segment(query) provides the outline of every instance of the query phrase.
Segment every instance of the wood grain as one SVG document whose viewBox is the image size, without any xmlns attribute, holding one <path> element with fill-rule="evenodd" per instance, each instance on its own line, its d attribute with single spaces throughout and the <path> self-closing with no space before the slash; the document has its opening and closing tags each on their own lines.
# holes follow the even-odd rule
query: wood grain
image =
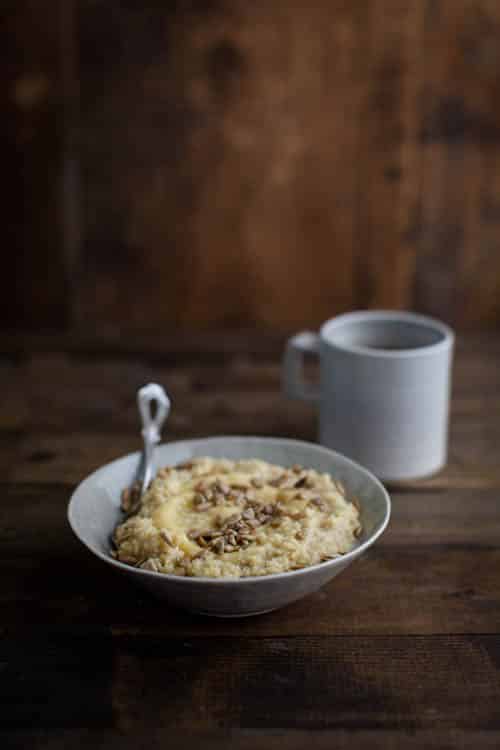
<svg viewBox="0 0 500 750">
<path fill-rule="evenodd" d="M 0 320 L 3 327 L 21 327 L 31 329 L 47 327 L 62 329 L 68 321 L 69 299 L 67 292 L 67 259 L 64 252 L 64 216 L 60 202 L 64 191 L 65 119 L 64 52 L 61 41 L 66 32 L 63 3 L 59 0 L 50 4 L 36 0 L 18 0 L 3 3 L 1 33 L 2 57 L 0 95 L 1 130 L 0 151 L 4 189 L 2 199 L 3 218 L 1 307 Z"/>
<path fill-rule="evenodd" d="M 284 345 L 284 337 L 248 334 L 245 342 L 233 335 L 163 338 L 159 350 L 153 350 L 154 340 L 121 342 L 117 340 L 62 339 L 57 352 L 57 337 L 3 337 L 0 342 L 6 355 L 0 373 L 0 440 L 4 434 L 0 465 L 4 467 L 4 476 L 20 482 L 75 482 L 106 461 L 138 448 L 138 420 L 133 393 L 147 381 L 159 381 L 167 388 L 175 403 L 168 424 L 168 440 L 227 433 L 278 435 L 314 441 L 317 434 L 315 409 L 281 395 L 281 366 L 278 360 Z M 428 480 L 390 485 L 392 490 L 466 488 L 491 488 L 500 486 L 500 470 L 496 448 L 500 435 L 497 421 L 484 416 L 499 413 L 500 349 L 498 337 L 484 336 L 480 345 L 471 337 L 459 341 L 454 379 L 449 462 L 444 471 Z"/>
<path fill-rule="evenodd" d="M 60 700 L 67 704 L 65 727 L 113 725 L 123 731 L 175 725 L 177 729 L 200 730 L 241 728 L 252 729 L 432 729 L 437 723 L 441 729 L 499 729 L 498 702 L 500 695 L 498 665 L 499 636 L 383 637 L 375 639 L 363 637 L 229 638 L 161 638 L 137 636 L 112 637 L 96 630 L 92 634 L 69 630 L 63 635 L 39 629 L 21 649 L 19 636 L 6 635 L 2 643 L 2 655 L 9 678 L 0 687 L 10 709 L 2 722 L 4 728 L 46 728 L 61 718 Z M 51 673 L 57 677 L 50 681 L 59 689 L 47 694 L 42 686 Z M 97 655 L 100 671 L 90 668 Z M 262 684 L 266 684 L 266 701 L 262 700 Z M 41 697 L 45 711 L 38 711 Z"/>
<path fill-rule="evenodd" d="M 499 267 L 494 261 L 499 252 L 492 235 L 495 230 L 495 211 L 488 213 L 484 206 L 495 206 L 496 199 L 492 197 L 495 185 L 491 170 L 497 162 L 500 139 L 500 110 L 498 104 L 498 57 L 496 51 L 500 37 L 500 15 L 498 5 L 487 0 L 472 3 L 444 1 L 427 5 L 424 40 L 425 48 L 425 84 L 422 91 L 423 112 L 420 136 L 422 147 L 423 177 L 420 220 L 418 230 L 421 251 L 418 258 L 416 281 L 416 304 L 423 309 L 458 323 L 486 323 L 494 318 L 492 298 L 499 285 Z"/>
<path fill-rule="evenodd" d="M 58 726 L 73 727 L 90 726 L 94 727 L 109 726 L 112 720 L 111 694 L 109 680 L 112 668 L 111 638 L 104 628 L 95 628 L 93 636 L 87 633 L 64 635 L 56 632 L 38 631 L 38 635 L 33 631 L 30 638 L 26 639 L 4 634 L 0 644 L 3 678 L 0 685 L 0 695 L 2 707 L 0 722 L 1 729 L 12 728 L 25 729 L 29 728 Z M 99 669 L 94 668 L 98 662 Z"/>
<path fill-rule="evenodd" d="M 1 474 L 0 533 L 0 594 L 1 626 L 0 743 L 2 747 L 60 750 L 64 748 L 194 747 L 269 748 L 329 747 L 450 750 L 499 746 L 500 589 L 498 440 L 500 436 L 498 401 L 500 342 L 497 336 L 475 336 L 459 341 L 453 393 L 450 463 L 445 472 L 428 481 L 393 485 L 391 525 L 373 548 L 322 590 L 282 610 L 246 620 L 213 620 L 174 610 L 141 591 L 87 552 L 73 535 L 66 520 L 66 505 L 75 483 L 103 462 L 136 447 L 138 434 L 133 392 L 144 380 L 159 379 L 174 393 L 177 413 L 170 424 L 170 439 L 222 430 L 264 432 L 282 428 L 288 435 L 315 438 L 313 411 L 279 397 L 282 336 L 249 334 L 243 342 L 238 335 L 179 336 L 123 339 L 102 331 L 99 337 L 0 336 L 0 462 Z"/>
<path fill-rule="evenodd" d="M 92 409 L 80 410 L 75 408 L 71 417 L 74 430 L 82 429 L 80 434 L 65 435 L 62 415 L 53 414 L 41 424 L 40 415 L 31 422 L 25 412 L 23 422 L 17 408 L 18 401 L 13 403 L 11 412 L 4 411 L 10 430 L 2 440 L 4 447 L 0 460 L 0 466 L 4 467 L 4 477 L 21 482 L 51 483 L 61 481 L 74 484 L 104 463 L 139 448 L 137 417 L 126 393 L 126 407 L 110 398 L 100 399 Z M 194 404 L 186 396 L 181 402 L 176 398 L 181 413 L 171 417 L 167 439 L 172 440 L 228 433 L 274 435 L 278 434 L 295 439 L 315 440 L 317 436 L 314 414 L 305 407 L 289 406 L 286 400 L 270 395 L 255 400 L 249 392 L 243 391 L 225 398 L 207 397 Z M 500 429 L 483 419 L 481 408 L 498 409 L 498 404 L 484 401 L 466 406 L 474 411 L 461 417 L 453 415 L 449 461 L 445 469 L 435 476 L 422 480 L 387 484 L 391 492 L 429 491 L 461 489 L 475 490 L 500 487 L 500 473 L 497 450 Z M 35 435 L 25 432 L 36 428 Z"/>
<path fill-rule="evenodd" d="M 358 264 L 358 307 L 405 308 L 413 297 L 413 283 L 418 246 L 411 233 L 418 211 L 420 192 L 420 159 L 417 135 L 423 71 L 423 33 L 425 4 L 412 1 L 385 0 L 383 9 L 377 2 L 368 3 L 363 28 L 359 54 L 363 62 L 363 101 L 361 116 L 359 159 L 362 164 L 357 218 Z"/>
<path fill-rule="evenodd" d="M 499 695 L 498 666 L 495 662 L 499 641 L 496 636 L 421 638 L 408 636 L 376 639 L 346 638 L 244 639 L 234 651 L 232 639 L 211 639 L 209 657 L 202 641 L 144 640 L 138 637 L 114 639 L 116 658 L 116 679 L 113 696 L 118 718 L 127 727 L 160 725 L 176 716 L 179 726 L 205 728 L 228 727 L 259 728 L 290 727 L 301 729 L 350 728 L 432 728 L 435 724 L 472 729 L 480 726 L 498 730 L 499 718 L 496 708 Z M 170 665 L 177 668 L 169 673 L 174 682 L 163 690 L 165 671 Z M 186 697 L 192 701 L 188 723 L 183 714 Z M 461 671 L 465 662 L 470 669 L 466 680 Z M 263 703 L 261 687 L 264 682 L 268 699 Z M 446 689 L 447 702 L 438 700 Z"/>
<path fill-rule="evenodd" d="M 500 733 L 496 731 L 446 730 L 414 730 L 410 731 L 386 730 L 328 730 L 317 732 L 278 729 L 270 730 L 221 730 L 209 732 L 176 731 L 169 727 L 154 727 L 147 730 L 147 743 L 149 750 L 162 750 L 166 745 L 173 750 L 182 750 L 187 744 L 209 750 L 232 748 L 239 750 L 279 750 L 285 746 L 288 750 L 301 750 L 306 745 L 313 750 L 329 750 L 333 747 L 343 750 L 352 750 L 353 746 L 360 750 L 419 750 L 423 747 L 433 750 L 496 750 L 500 739 Z M 39 731 L 15 732 L 0 732 L 0 741 L 3 737 L 11 750 L 25 750 L 26 741 L 33 750 L 64 750 L 68 747 L 77 750 L 113 750 L 117 748 L 126 750 L 139 748 L 144 740 L 144 732 L 85 729 L 78 730 Z"/>
<path fill-rule="evenodd" d="M 83 154 L 87 212 L 84 277 L 76 304 L 82 329 L 97 317 L 106 325 L 140 329 L 167 323 L 199 326 L 257 324 L 277 327 L 303 324 L 305 306 L 295 307 L 298 292 L 308 303 L 307 322 L 317 324 L 333 310 L 348 308 L 352 300 L 356 173 L 350 168 L 355 158 L 360 89 L 356 72 L 357 29 L 361 11 L 342 0 L 308 5 L 281 2 L 177 4 L 174 10 L 155 3 L 147 7 L 110 3 L 80 2 L 80 43 L 82 110 L 85 114 Z M 95 65 L 95 31 L 110 52 Z M 276 282 L 280 280 L 280 304 L 276 305 Z M 117 121 L 127 121 L 127 128 L 116 128 Z M 332 108 L 325 111 L 324 101 L 331 98 Z M 133 99 L 142 102 L 130 112 Z M 325 284 L 319 295 L 318 278 Z M 141 306 L 132 301 L 141 296 Z"/>
<path fill-rule="evenodd" d="M 317 326 L 324 318 L 354 307 L 417 308 L 463 327 L 497 327 L 500 320 L 499 185 L 500 144 L 499 71 L 500 10 L 495 0 L 317 0 L 313 3 L 211 0 L 172 3 L 81 0 L 7 2 L 4 23 L 6 64 L 2 70 L 2 153 L 6 185 L 4 285 L 0 326 L 4 328 L 52 328 L 93 335 L 243 327 L 279 330 Z"/>
</svg>

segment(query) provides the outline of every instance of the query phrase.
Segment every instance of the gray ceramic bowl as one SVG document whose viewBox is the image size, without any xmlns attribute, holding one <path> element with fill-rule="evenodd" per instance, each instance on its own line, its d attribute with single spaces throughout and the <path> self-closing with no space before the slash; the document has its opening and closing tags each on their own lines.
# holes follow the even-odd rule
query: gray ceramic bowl
<svg viewBox="0 0 500 750">
<path fill-rule="evenodd" d="M 296 464 L 330 473 L 344 484 L 349 495 L 357 497 L 361 510 L 363 533 L 354 549 L 340 558 L 299 570 L 266 576 L 233 579 L 188 578 L 137 569 L 114 560 L 108 553 L 110 536 L 121 517 L 120 504 L 121 490 L 132 482 L 139 457 L 138 453 L 130 454 L 102 467 L 84 480 L 71 496 L 68 512 L 69 522 L 75 534 L 87 548 L 104 562 L 169 603 L 201 614 L 230 617 L 258 614 L 281 607 L 315 591 L 336 576 L 367 549 L 384 531 L 390 516 L 390 499 L 382 484 L 367 470 L 341 455 L 318 445 L 287 439 L 252 437 L 216 437 L 160 445 L 157 449 L 157 466 L 173 464 L 198 456 L 226 457 L 232 459 L 258 458 L 285 466 Z"/>
</svg>

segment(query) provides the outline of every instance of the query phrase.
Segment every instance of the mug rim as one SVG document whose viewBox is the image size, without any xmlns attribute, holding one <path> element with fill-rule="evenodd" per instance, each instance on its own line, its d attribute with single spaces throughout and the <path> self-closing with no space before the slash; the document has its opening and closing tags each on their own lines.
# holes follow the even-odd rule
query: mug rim
<svg viewBox="0 0 500 750">
<path fill-rule="evenodd" d="M 410 311 L 390 310 L 359 310 L 338 315 L 324 322 L 321 327 L 319 332 L 321 340 L 329 346 L 344 351 L 369 357 L 395 359 L 412 358 L 448 350 L 453 346 L 455 338 L 454 331 L 445 323 L 435 318 Z M 343 342 L 334 341 L 331 337 L 331 333 L 347 324 L 365 321 L 409 322 L 437 333 L 441 337 L 436 342 L 423 346 L 399 350 L 391 349 L 375 348 Z"/>
</svg>

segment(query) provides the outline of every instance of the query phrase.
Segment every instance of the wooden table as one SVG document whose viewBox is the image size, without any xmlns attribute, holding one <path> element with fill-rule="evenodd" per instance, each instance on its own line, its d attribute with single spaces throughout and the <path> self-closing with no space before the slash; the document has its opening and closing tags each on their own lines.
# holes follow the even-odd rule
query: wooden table
<svg viewBox="0 0 500 750">
<path fill-rule="evenodd" d="M 66 522 L 66 504 L 75 484 L 102 463 L 138 447 L 138 426 L 134 398 L 137 386 L 154 379 L 164 384 L 175 402 L 166 438 L 225 433 L 256 433 L 315 439 L 315 416 L 308 406 L 286 400 L 280 393 L 280 337 L 208 334 L 189 338 L 78 341 L 55 337 L 2 337 L 1 460 L 3 475 L 0 533 L 1 569 L 0 744 L 1 748 L 185 748 L 191 734 L 194 748 L 398 748 L 499 748 L 500 742 L 500 338 L 482 336 L 459 341 L 455 374 L 449 468 L 433 479 L 392 487 L 393 518 L 389 529 L 371 551 L 323 590 L 281 611 L 242 621 L 209 620 L 169 609 L 136 589 L 91 557 L 73 537 Z"/>
</svg>

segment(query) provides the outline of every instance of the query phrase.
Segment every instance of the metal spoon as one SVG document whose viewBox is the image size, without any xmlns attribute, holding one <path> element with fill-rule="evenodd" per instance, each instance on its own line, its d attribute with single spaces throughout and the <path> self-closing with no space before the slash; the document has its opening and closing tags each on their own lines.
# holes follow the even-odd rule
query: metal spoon
<svg viewBox="0 0 500 750">
<path fill-rule="evenodd" d="M 136 474 L 135 485 L 140 488 L 139 502 L 156 473 L 153 467 L 153 462 L 155 447 L 160 441 L 160 430 L 170 411 L 171 403 L 164 389 L 159 384 L 151 383 L 139 389 L 137 396 L 137 400 L 142 422 L 143 450 Z M 153 404 L 156 404 L 156 414 L 152 410 Z"/>
</svg>

